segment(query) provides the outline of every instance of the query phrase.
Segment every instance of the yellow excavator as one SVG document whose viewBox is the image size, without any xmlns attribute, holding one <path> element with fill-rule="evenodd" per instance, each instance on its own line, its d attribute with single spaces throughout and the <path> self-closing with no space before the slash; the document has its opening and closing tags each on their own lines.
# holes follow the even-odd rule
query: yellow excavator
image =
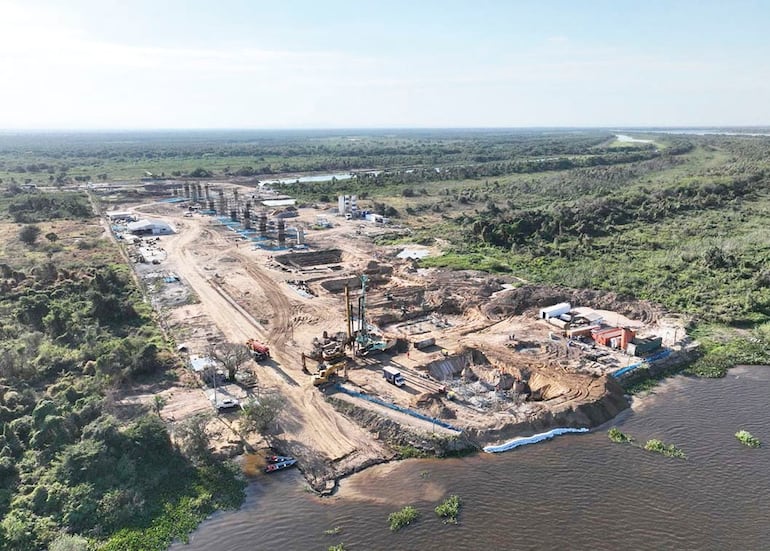
<svg viewBox="0 0 770 551">
<path fill-rule="evenodd" d="M 312 376 L 312 382 L 314 386 L 320 386 L 328 382 L 333 375 L 338 371 L 343 369 L 346 370 L 347 362 L 346 360 L 330 364 L 324 363 L 320 370 Z"/>
</svg>

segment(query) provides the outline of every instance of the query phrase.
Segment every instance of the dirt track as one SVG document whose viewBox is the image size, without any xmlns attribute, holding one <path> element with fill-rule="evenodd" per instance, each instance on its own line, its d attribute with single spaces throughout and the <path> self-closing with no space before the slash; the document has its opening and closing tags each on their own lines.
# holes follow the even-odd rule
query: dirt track
<svg viewBox="0 0 770 551">
<path fill-rule="evenodd" d="M 277 282 L 274 276 L 266 273 L 250 255 L 205 226 L 206 220 L 178 219 L 173 221 L 185 230 L 164 240 L 168 264 L 196 293 L 205 312 L 227 341 L 242 343 L 255 336 L 269 343 L 277 370 L 267 366 L 258 368 L 261 386 L 276 388 L 288 401 L 278 421 L 281 432 L 275 436 L 282 452 L 292 454 L 299 458 L 306 476 L 315 487 L 322 487 L 325 481 L 390 455 L 388 451 L 368 432 L 334 410 L 300 371 L 300 353 L 296 346 L 287 346 L 294 329 L 291 322 L 292 304 L 286 293 L 294 293 L 290 288 Z M 227 274 L 204 269 L 223 255 L 236 259 L 232 269 L 244 269 L 253 282 L 253 293 L 266 297 L 263 311 L 255 312 L 256 317 L 269 319 L 268 328 L 255 322 L 255 316 L 246 315 L 225 296 L 222 287 L 227 280 Z M 278 368 L 299 384 L 291 385 L 278 373 Z"/>
</svg>

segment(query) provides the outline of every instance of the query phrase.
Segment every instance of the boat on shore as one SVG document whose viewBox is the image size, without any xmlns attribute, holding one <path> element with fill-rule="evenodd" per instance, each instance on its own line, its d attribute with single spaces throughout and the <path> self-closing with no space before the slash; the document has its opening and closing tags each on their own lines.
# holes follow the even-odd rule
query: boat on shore
<svg viewBox="0 0 770 551">
<path fill-rule="evenodd" d="M 269 473 L 285 469 L 295 465 L 297 462 L 297 460 L 293 458 L 289 458 L 283 461 L 273 463 L 269 463 L 264 470 L 265 473 Z"/>
<path fill-rule="evenodd" d="M 272 456 L 267 456 L 266 459 L 268 463 L 280 463 L 282 462 L 294 460 L 294 458 L 290 456 L 270 455 Z"/>
</svg>

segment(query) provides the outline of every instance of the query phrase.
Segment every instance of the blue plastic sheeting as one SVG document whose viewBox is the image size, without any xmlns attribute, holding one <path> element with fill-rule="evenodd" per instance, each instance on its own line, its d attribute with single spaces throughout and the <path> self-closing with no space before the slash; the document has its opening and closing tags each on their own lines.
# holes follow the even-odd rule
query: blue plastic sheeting
<svg viewBox="0 0 770 551">
<path fill-rule="evenodd" d="M 508 451 L 516 448 L 522 446 L 536 443 L 550 439 L 556 436 L 568 433 L 584 433 L 590 430 L 587 428 L 556 428 L 544 433 L 537 434 L 527 437 L 519 437 L 499 445 L 484 446 L 483 451 L 487 453 L 498 453 Z"/>
<path fill-rule="evenodd" d="M 287 250 L 291 248 L 287 246 L 270 246 L 260 243 L 255 242 L 254 245 L 259 248 L 264 250 L 273 251 L 278 251 Z"/>
<path fill-rule="evenodd" d="M 651 356 L 646 358 L 642 361 L 638 363 L 628 366 L 617 371 L 612 374 L 615 378 L 619 378 L 629 372 L 667 357 L 671 354 L 671 350 L 666 349 Z"/>
<path fill-rule="evenodd" d="M 462 430 L 438 419 L 427 416 L 406 408 L 390 403 L 369 395 L 360 393 L 346 388 L 336 383 L 335 388 L 343 393 L 375 403 L 388 408 L 434 424 L 439 426 L 445 428 L 459 432 L 462 432 Z"/>
</svg>

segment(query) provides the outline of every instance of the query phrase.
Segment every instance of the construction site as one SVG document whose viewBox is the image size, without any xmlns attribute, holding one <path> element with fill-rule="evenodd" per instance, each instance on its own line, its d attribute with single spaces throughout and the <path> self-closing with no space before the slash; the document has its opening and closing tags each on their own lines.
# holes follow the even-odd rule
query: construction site
<svg viewBox="0 0 770 551">
<path fill-rule="evenodd" d="M 241 368 L 236 381 L 218 385 L 213 401 L 209 385 L 182 384 L 165 392 L 164 416 L 176 422 L 224 402 L 232 404 L 270 393 L 280 394 L 285 404 L 265 445 L 298 459 L 298 466 L 314 490 L 328 493 L 340 477 L 398 456 L 406 446 L 442 456 L 554 427 L 594 427 L 610 419 L 629 405 L 620 384 L 640 368 L 680 361 L 690 345 L 682 320 L 647 302 L 626 300 L 612 293 L 531 285 L 512 277 L 499 277 L 480 272 L 424 269 L 411 257 L 440 254 L 438 247 L 374 245 L 374 238 L 387 232 L 407 236 L 409 229 L 369 215 L 348 199 L 329 205 L 297 206 L 294 200 L 261 185 L 171 183 L 157 196 L 140 203 L 111 198 L 123 218 L 109 218 L 111 229 L 124 248 L 163 325 L 186 356 L 200 362 L 211 346 L 223 342 L 248 344 L 254 358 Z M 209 431 L 220 449 L 244 450 L 237 431 L 237 412 L 222 412 Z M 147 221 L 133 234 L 127 220 Z M 171 228 L 155 235 L 153 227 Z"/>
</svg>

